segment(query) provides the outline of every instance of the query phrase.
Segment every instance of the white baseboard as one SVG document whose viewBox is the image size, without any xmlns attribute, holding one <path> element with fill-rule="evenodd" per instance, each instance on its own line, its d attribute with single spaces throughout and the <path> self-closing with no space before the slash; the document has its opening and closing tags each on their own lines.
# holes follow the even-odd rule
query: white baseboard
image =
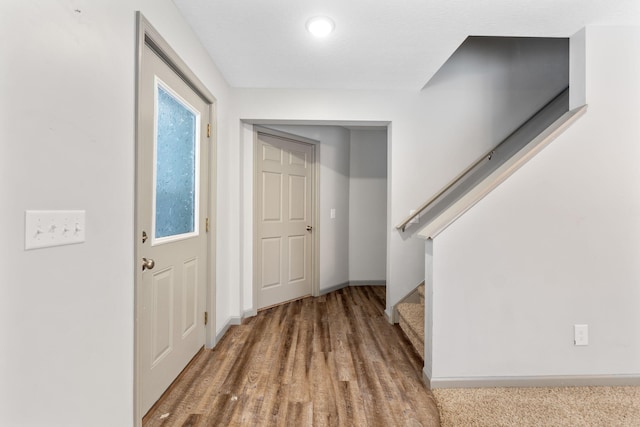
<svg viewBox="0 0 640 427">
<path fill-rule="evenodd" d="M 422 373 L 423 375 L 423 380 L 425 384 L 426 384 L 428 388 L 432 388 L 431 377 L 431 371 L 430 373 L 426 366 L 423 369 Z"/>
<path fill-rule="evenodd" d="M 386 286 L 386 280 L 353 280 L 348 282 L 349 287 L 350 286 Z"/>
<path fill-rule="evenodd" d="M 257 315 L 257 310 L 255 309 L 251 309 L 243 311 L 241 320 L 242 319 L 243 320 L 247 318 L 253 317 Z"/>
<path fill-rule="evenodd" d="M 423 376 L 431 388 L 474 388 L 505 387 L 549 387 L 582 386 L 640 386 L 640 374 L 620 375 L 591 375 L 547 376 L 524 376 L 502 377 L 466 377 L 434 378 L 428 377 L 426 372 L 423 371 Z"/>
<path fill-rule="evenodd" d="M 396 316 L 396 312 L 395 307 L 390 307 L 392 308 L 386 308 L 385 311 L 386 318 L 389 323 L 392 324 L 398 323 L 397 320 Z"/>
<path fill-rule="evenodd" d="M 216 334 L 214 346 L 221 340 L 224 335 L 232 325 L 240 325 L 242 319 L 239 317 L 229 317 L 225 323 L 224 327 Z"/>
<path fill-rule="evenodd" d="M 320 289 L 320 296 L 324 295 L 337 290 L 344 288 L 348 286 L 350 282 L 345 282 L 338 284 L 324 289 Z"/>
<path fill-rule="evenodd" d="M 386 286 L 386 280 L 356 280 L 354 281 L 349 281 L 337 284 L 333 286 L 326 288 L 320 290 L 320 295 L 324 295 L 334 291 L 342 289 L 349 286 Z"/>
</svg>

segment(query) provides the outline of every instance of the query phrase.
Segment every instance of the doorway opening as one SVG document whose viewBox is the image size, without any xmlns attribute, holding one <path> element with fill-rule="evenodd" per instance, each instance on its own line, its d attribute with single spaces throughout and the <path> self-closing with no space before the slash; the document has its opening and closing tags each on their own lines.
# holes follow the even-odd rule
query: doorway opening
<svg viewBox="0 0 640 427">
<path fill-rule="evenodd" d="M 253 133 L 257 129 L 266 129 L 316 141 L 319 192 L 317 210 L 317 220 L 314 229 L 318 254 L 318 282 L 317 291 L 311 294 L 318 296 L 346 286 L 369 285 L 386 285 L 388 242 L 388 185 L 387 174 L 389 157 L 387 140 L 388 134 L 387 123 L 359 125 L 354 123 L 276 124 L 261 122 L 259 126 L 247 125 Z M 243 295 L 254 295 L 258 292 L 259 282 L 254 275 L 253 280 L 244 280 Z M 253 188 L 244 184 L 245 194 L 259 194 L 258 182 L 254 179 Z M 254 302 L 252 311 L 245 309 L 243 316 L 252 316 L 260 306 Z M 252 150 L 253 160 L 245 155 L 245 166 L 255 163 L 257 154 Z M 252 264 L 254 271 L 259 268 L 258 257 L 254 255 Z M 244 209 L 251 212 L 261 208 L 256 203 L 248 210 L 248 202 Z M 249 146 L 247 133 L 244 139 L 245 151 Z M 250 307 L 249 300 L 245 298 L 245 306 Z M 254 222 L 254 235 L 259 232 Z M 255 254 L 256 244 L 254 239 L 252 242 Z"/>
</svg>

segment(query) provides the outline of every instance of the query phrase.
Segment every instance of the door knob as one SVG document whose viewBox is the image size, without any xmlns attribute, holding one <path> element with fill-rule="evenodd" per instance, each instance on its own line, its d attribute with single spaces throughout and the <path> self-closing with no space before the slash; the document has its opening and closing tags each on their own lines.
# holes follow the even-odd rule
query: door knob
<svg viewBox="0 0 640 427">
<path fill-rule="evenodd" d="M 307 231 L 311 231 L 313 227 L 311 226 L 307 226 L 306 229 Z"/>
<path fill-rule="evenodd" d="M 142 258 L 142 270 L 144 271 L 148 269 L 149 270 L 153 269 L 155 265 L 155 261 L 152 259 L 150 259 Z"/>
</svg>

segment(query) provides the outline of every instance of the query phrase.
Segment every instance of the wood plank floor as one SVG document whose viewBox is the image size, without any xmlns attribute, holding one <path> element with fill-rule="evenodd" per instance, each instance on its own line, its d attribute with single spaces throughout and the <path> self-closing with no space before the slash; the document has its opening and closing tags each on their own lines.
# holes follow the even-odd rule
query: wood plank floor
<svg viewBox="0 0 640 427">
<path fill-rule="evenodd" d="M 379 285 L 345 288 L 317 298 L 307 298 L 268 309 L 230 329 L 214 349 L 202 351 L 142 421 L 145 427 L 163 426 L 439 426 L 438 411 L 432 394 L 422 381 L 422 361 L 397 325 L 390 325 L 384 317 L 385 289 Z"/>
</svg>

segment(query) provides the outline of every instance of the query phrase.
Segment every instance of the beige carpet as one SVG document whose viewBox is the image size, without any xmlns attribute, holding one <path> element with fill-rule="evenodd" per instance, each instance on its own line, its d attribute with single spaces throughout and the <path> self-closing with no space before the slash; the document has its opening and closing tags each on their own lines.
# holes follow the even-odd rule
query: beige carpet
<svg viewBox="0 0 640 427">
<path fill-rule="evenodd" d="M 442 427 L 466 427 L 489 426 L 493 427 L 514 426 L 610 426 L 640 427 L 640 387 L 563 387 L 561 388 L 490 388 L 468 389 L 433 389 L 440 413 Z"/>
</svg>

